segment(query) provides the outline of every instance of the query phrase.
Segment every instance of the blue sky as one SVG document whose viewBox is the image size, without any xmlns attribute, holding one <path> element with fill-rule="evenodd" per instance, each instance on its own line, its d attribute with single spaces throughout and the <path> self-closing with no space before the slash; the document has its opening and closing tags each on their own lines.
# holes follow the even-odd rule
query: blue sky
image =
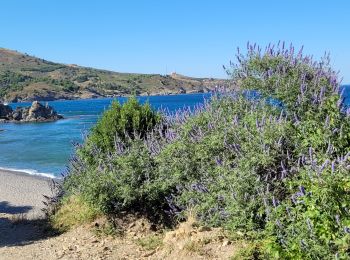
<svg viewBox="0 0 350 260">
<path fill-rule="evenodd" d="M 267 0 L 263 1 L 223 0 L 128 0 L 122 1 L 92 0 L 2 0 L 0 7 L 0 46 L 16 50 L 54 61 L 107 69 L 123 72 L 158 73 L 164 74 L 175 71 L 189 76 L 226 77 L 221 65 L 227 65 L 234 56 L 237 46 L 244 48 L 248 40 L 263 45 L 280 40 L 291 42 L 298 47 L 305 45 L 304 51 L 319 58 L 325 51 L 330 51 L 334 67 L 344 78 L 343 83 L 350 83 L 350 1 L 332 0 Z"/>
</svg>

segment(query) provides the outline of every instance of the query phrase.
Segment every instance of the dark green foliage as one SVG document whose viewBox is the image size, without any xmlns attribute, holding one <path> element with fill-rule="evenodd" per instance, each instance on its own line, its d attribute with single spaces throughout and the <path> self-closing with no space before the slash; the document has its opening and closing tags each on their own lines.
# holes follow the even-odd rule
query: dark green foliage
<svg viewBox="0 0 350 260">
<path fill-rule="evenodd" d="M 161 118 L 159 114 L 153 111 L 148 102 L 143 105 L 139 104 L 136 98 L 132 96 L 126 103 L 122 105 L 118 101 L 113 102 L 110 109 L 106 111 L 102 117 L 98 122 L 89 135 L 87 143 L 103 152 L 111 152 L 115 149 L 115 145 L 118 140 L 125 142 L 129 139 L 134 139 L 137 137 L 142 139 L 146 137 L 147 132 L 151 131 L 157 123 L 159 123 Z"/>
<path fill-rule="evenodd" d="M 0 73 L 0 96 L 4 96 L 14 91 L 20 91 L 31 83 L 43 82 L 61 89 L 66 92 L 75 92 L 79 90 L 79 86 L 78 86 L 73 82 L 69 80 L 61 80 L 55 79 L 48 77 L 38 77 L 34 78 L 17 72 L 7 71 Z"/>
<path fill-rule="evenodd" d="M 4 72 L 0 75 L 0 85 L 2 86 L 6 86 L 8 85 L 21 83 L 27 81 L 31 79 L 29 76 L 27 76 L 12 72 L 8 71 Z"/>
<path fill-rule="evenodd" d="M 44 73 L 51 72 L 65 67 L 65 66 L 60 64 L 56 64 L 51 62 L 52 63 L 45 63 L 42 65 L 37 67 L 21 68 L 21 71 L 39 72 Z"/>
<path fill-rule="evenodd" d="M 17 73 L 9 71 L 5 71 L 5 72 L 0 73 L 0 96 L 1 96 L 5 95 L 8 91 L 17 90 L 21 90 L 25 84 L 31 80 L 31 77 Z"/>
<path fill-rule="evenodd" d="M 31 81 L 34 82 L 43 82 L 61 89 L 65 91 L 66 92 L 76 92 L 78 89 L 79 91 L 79 86 L 77 85 L 73 82 L 69 80 L 65 79 L 55 79 L 48 77 L 39 77 L 41 78 L 36 78 Z"/>
<path fill-rule="evenodd" d="M 85 82 L 89 80 L 89 76 L 90 75 L 80 75 L 76 77 L 75 80 L 79 83 Z M 92 76 L 93 75 L 90 76 L 91 78 Z"/>
<path fill-rule="evenodd" d="M 62 87 L 64 91 L 69 92 L 77 92 L 75 91 L 79 90 L 79 86 L 78 86 L 73 82 L 69 80 L 57 80 L 52 82 L 55 82 L 53 83 Z"/>
</svg>

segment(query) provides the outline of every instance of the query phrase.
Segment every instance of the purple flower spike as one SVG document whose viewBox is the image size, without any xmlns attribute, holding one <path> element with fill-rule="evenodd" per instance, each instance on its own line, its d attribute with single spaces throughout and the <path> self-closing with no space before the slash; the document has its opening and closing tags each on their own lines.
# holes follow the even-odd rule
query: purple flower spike
<svg viewBox="0 0 350 260">
<path fill-rule="evenodd" d="M 217 197 L 218 202 L 223 202 L 225 200 L 224 196 L 220 195 Z"/>
<path fill-rule="evenodd" d="M 350 234 L 350 228 L 348 227 L 344 227 L 344 229 L 343 229 L 345 233 Z"/>
<path fill-rule="evenodd" d="M 202 193 L 206 193 L 210 191 L 202 184 L 200 183 L 195 183 L 191 185 L 191 189 L 198 192 Z"/>
<path fill-rule="evenodd" d="M 327 159 L 321 166 L 320 168 L 320 172 L 322 172 L 327 166 L 329 162 L 329 159 Z"/>
<path fill-rule="evenodd" d="M 281 230 L 283 227 L 280 221 L 278 220 L 276 220 L 276 224 Z"/>
<path fill-rule="evenodd" d="M 310 161 L 312 161 L 313 155 L 313 151 L 311 147 L 309 149 L 309 155 Z"/>
<path fill-rule="evenodd" d="M 275 208 L 278 206 L 278 202 L 273 195 L 272 199 L 272 203 Z"/>
<path fill-rule="evenodd" d="M 291 217 L 291 215 L 290 208 L 288 207 L 286 207 L 286 210 L 289 217 Z"/>
<path fill-rule="evenodd" d="M 324 125 L 326 129 L 329 125 L 329 116 L 327 115 L 325 122 L 325 125 Z"/>
<path fill-rule="evenodd" d="M 335 168 L 335 161 L 332 161 L 331 169 L 331 173 L 334 174 Z"/>
<path fill-rule="evenodd" d="M 308 220 L 306 220 L 309 231 L 312 232 L 313 229 L 312 226 L 311 222 L 309 218 L 306 219 Z"/>
<path fill-rule="evenodd" d="M 299 157 L 297 163 L 297 164 L 298 169 L 301 165 L 301 157 Z"/>
<path fill-rule="evenodd" d="M 301 240 L 300 243 L 302 248 L 306 248 L 307 246 L 304 240 Z"/>
<path fill-rule="evenodd" d="M 268 77 L 271 77 L 272 75 L 272 70 L 270 68 L 267 72 Z"/>
<path fill-rule="evenodd" d="M 300 123 L 300 121 L 298 117 L 294 111 L 294 120 L 296 125 Z"/>
<path fill-rule="evenodd" d="M 329 139 L 328 144 L 327 151 L 326 152 L 327 154 L 331 154 L 332 151 L 332 147 L 331 142 Z"/>
<path fill-rule="evenodd" d="M 341 224 L 339 215 L 338 214 L 335 216 L 336 222 L 340 227 Z"/>
<path fill-rule="evenodd" d="M 216 163 L 218 166 L 222 166 L 222 164 L 223 164 L 221 159 L 219 157 L 215 157 L 217 158 L 215 159 Z"/>
</svg>

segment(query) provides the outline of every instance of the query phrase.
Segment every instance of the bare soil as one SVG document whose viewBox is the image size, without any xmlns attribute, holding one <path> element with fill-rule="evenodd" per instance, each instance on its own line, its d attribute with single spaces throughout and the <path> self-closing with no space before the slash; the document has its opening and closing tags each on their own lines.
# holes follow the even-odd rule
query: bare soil
<svg viewBox="0 0 350 260">
<path fill-rule="evenodd" d="M 230 259 L 235 253 L 237 248 L 242 246 L 229 241 L 220 229 L 209 229 L 201 227 L 194 227 L 191 223 L 187 222 L 180 225 L 176 230 L 167 232 L 153 231 L 147 221 L 141 219 L 131 223 L 125 233 L 113 236 L 98 232 L 99 228 L 103 225 L 97 221 L 91 224 L 75 228 L 65 233 L 56 236 L 45 229 L 45 224 L 44 220 L 34 222 L 20 219 L 15 220 L 8 219 L 8 227 L 7 232 L 15 234 L 16 237 L 22 236 L 21 243 L 14 243 L 11 239 L 14 235 L 9 235 L 10 241 L 2 241 L 0 248 L 0 260 L 25 259 L 47 260 L 54 259 L 148 259 Z"/>
<path fill-rule="evenodd" d="M 180 224 L 175 230 L 166 230 L 153 226 L 145 219 L 133 216 L 126 216 L 115 221 L 117 228 L 111 229 L 109 222 L 102 218 L 91 223 L 76 227 L 65 233 L 60 233 L 52 229 L 41 210 L 44 206 L 44 195 L 51 196 L 51 191 L 49 186 L 50 180 L 46 178 L 40 178 L 18 173 L 0 170 L 0 260 L 14 260 L 31 259 L 40 260 L 63 259 L 144 259 L 228 259 L 235 254 L 236 250 L 244 245 L 229 241 L 222 230 L 200 227 L 193 218 L 189 217 L 188 221 Z"/>
</svg>

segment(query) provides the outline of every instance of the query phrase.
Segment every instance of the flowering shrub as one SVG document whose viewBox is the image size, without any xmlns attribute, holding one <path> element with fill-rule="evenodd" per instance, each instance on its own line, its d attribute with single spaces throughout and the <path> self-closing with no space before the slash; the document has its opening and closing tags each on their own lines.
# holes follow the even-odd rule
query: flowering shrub
<svg viewBox="0 0 350 260">
<path fill-rule="evenodd" d="M 337 75 L 329 66 L 328 55 L 320 62 L 313 62 L 311 58 L 281 44 L 276 47 L 270 45 L 263 52 L 258 46 L 248 45 L 247 55 L 237 54 L 238 63 L 228 69 L 237 91 L 223 90 L 216 92 L 211 101 L 193 111 L 183 111 L 161 117 L 148 107 L 140 107 L 135 99 L 122 106 L 115 105 L 103 116 L 71 164 L 69 173 L 64 182 L 66 194 L 80 193 L 91 205 L 110 215 L 125 211 L 139 212 L 156 220 L 174 220 L 183 218 L 187 209 L 194 210 L 202 224 L 210 226 L 220 226 L 230 231 L 243 233 L 252 239 L 256 239 L 260 256 L 268 258 L 310 258 L 349 257 L 349 240 L 350 222 L 349 201 L 350 113 L 344 108 Z M 128 110 L 127 117 L 119 116 L 123 110 Z"/>
<path fill-rule="evenodd" d="M 289 198 L 276 205 L 267 204 L 267 209 L 270 213 L 268 217 L 269 218 L 267 232 L 271 235 L 266 244 L 267 251 L 273 256 L 285 259 L 322 259 L 329 258 L 348 259 L 350 251 L 350 178 L 349 174 L 350 166 L 347 156 L 331 162 L 326 160 L 322 165 L 311 164 L 305 167 L 300 172 L 297 178 L 288 181 L 290 194 Z"/>
<path fill-rule="evenodd" d="M 242 229 L 242 231 L 263 229 L 264 225 L 265 214 L 262 194 L 267 189 L 275 190 L 278 197 L 279 182 L 286 177 L 286 172 L 282 172 L 281 160 L 287 160 L 287 152 L 286 148 L 292 145 L 287 137 L 290 125 L 276 108 L 272 108 L 259 101 L 251 101 L 237 95 L 233 97 L 227 96 L 214 100 L 203 112 L 189 119 L 179 130 L 178 139 L 163 149 L 157 157 L 159 177 L 177 188 L 168 200 L 179 209 L 191 207 L 195 209 L 200 220 L 207 225 L 224 226 L 232 230 Z"/>
</svg>

